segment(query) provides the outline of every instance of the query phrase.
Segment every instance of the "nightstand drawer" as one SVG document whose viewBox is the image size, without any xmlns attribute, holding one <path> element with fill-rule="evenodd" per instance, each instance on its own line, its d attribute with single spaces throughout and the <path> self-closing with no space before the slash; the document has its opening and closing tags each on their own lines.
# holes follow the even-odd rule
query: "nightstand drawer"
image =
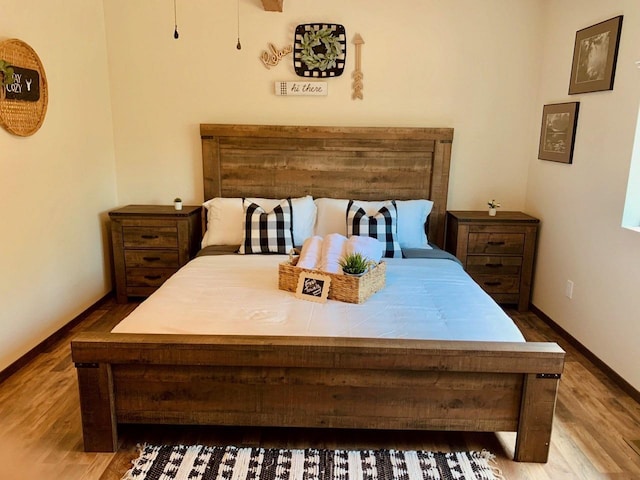
<svg viewBox="0 0 640 480">
<path fill-rule="evenodd" d="M 168 279 L 171 275 L 177 271 L 177 268 L 132 268 L 127 270 L 126 275 L 126 281 L 127 287 L 158 287 Z"/>
<path fill-rule="evenodd" d="M 471 274 L 500 275 L 520 275 L 522 263 L 522 256 L 495 256 L 471 255 L 467 257 L 467 264 L 466 269 Z"/>
<path fill-rule="evenodd" d="M 178 248 L 178 236 L 176 227 L 156 227 L 152 228 L 146 227 L 133 227 L 125 226 L 123 229 L 123 243 L 125 248 L 153 247 L 160 248 Z"/>
<path fill-rule="evenodd" d="M 468 246 L 467 254 L 513 254 L 520 255 L 524 252 L 525 234 L 515 233 L 469 233 Z"/>
<path fill-rule="evenodd" d="M 172 267 L 176 268 L 180 266 L 178 251 L 172 250 L 168 251 L 160 250 L 125 250 L 124 253 L 126 268 L 145 267 L 159 268 L 166 267 Z"/>
<path fill-rule="evenodd" d="M 515 294 L 519 293 L 520 287 L 520 277 L 516 275 L 493 275 L 471 274 L 472 278 L 488 293 L 493 294 L 502 294 L 511 293 Z"/>
</svg>

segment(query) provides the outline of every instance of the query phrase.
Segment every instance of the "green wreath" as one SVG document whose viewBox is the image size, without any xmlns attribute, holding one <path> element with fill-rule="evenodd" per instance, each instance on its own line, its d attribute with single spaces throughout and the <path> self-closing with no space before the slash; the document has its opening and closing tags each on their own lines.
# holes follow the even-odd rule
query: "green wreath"
<svg viewBox="0 0 640 480">
<path fill-rule="evenodd" d="M 301 43 L 301 59 L 310 70 L 316 68 L 322 71 L 336 67 L 338 58 L 342 52 L 342 46 L 338 38 L 334 36 L 332 30 L 328 28 L 324 28 L 316 31 L 309 31 L 304 34 Z"/>
</svg>

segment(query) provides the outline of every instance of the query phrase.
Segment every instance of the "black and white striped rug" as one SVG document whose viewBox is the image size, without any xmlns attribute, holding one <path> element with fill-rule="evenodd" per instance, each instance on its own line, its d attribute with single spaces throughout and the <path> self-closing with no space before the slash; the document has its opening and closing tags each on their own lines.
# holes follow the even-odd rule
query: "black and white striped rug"
<svg viewBox="0 0 640 480">
<path fill-rule="evenodd" d="M 487 452 L 464 452 L 446 453 L 422 451 L 370 450 L 351 451 L 343 450 L 292 450 L 253 448 L 195 446 L 156 446 L 144 445 L 141 450 L 141 455 L 133 463 L 133 467 L 121 480 L 339 480 L 499 480 L 502 476 L 490 464 L 494 456 Z"/>
</svg>

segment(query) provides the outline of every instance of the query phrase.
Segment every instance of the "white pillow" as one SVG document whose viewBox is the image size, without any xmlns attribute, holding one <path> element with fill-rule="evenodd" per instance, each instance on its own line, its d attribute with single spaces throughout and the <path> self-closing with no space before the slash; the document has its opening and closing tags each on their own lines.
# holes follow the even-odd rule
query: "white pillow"
<svg viewBox="0 0 640 480">
<path fill-rule="evenodd" d="M 346 237 L 347 233 L 346 220 L 346 213 L 349 201 L 345 199 L 319 198 L 314 200 L 317 210 L 317 218 L 315 228 L 315 234 L 322 237 L 333 233 L 337 233 Z"/>
<path fill-rule="evenodd" d="M 398 240 L 402 248 L 416 248 L 431 249 L 432 247 L 428 244 L 428 240 L 425 228 L 425 224 L 433 206 L 433 202 L 429 200 L 407 200 L 403 201 L 396 201 L 396 205 L 398 213 Z"/>
<path fill-rule="evenodd" d="M 217 197 L 202 204 L 208 210 L 207 219 L 207 228 L 202 241 L 202 248 L 211 245 L 240 245 L 243 240 L 243 224 L 244 220 L 243 199 L 238 197 Z M 313 236 L 313 231 L 316 220 L 316 206 L 311 196 L 307 196 L 291 199 L 292 206 L 293 238 L 295 246 L 301 246 L 307 238 Z M 246 198 L 251 202 L 255 203 L 268 212 L 280 203 L 282 199 Z"/>
<path fill-rule="evenodd" d="M 233 198 L 217 197 L 202 203 L 207 210 L 207 229 L 203 237 L 201 245 L 203 248 L 209 245 L 241 245 L 243 238 L 243 223 L 244 215 L 242 198 Z"/>
<path fill-rule="evenodd" d="M 398 214 L 397 223 L 398 240 L 402 248 L 419 248 L 430 249 L 425 229 L 426 220 L 433 206 L 433 201 L 422 199 L 418 200 L 395 200 Z M 338 233 L 347 236 L 346 216 L 349 200 L 344 199 L 318 198 L 315 202 L 317 209 L 317 218 L 315 234 L 323 237 L 331 233 Z M 388 200 L 383 201 L 354 201 L 369 215 L 375 215 Z"/>
</svg>

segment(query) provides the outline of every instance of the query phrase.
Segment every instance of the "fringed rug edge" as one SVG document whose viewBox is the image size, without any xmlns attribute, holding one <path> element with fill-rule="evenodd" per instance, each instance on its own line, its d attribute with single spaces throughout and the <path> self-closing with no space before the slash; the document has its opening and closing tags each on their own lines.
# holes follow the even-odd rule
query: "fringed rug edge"
<svg viewBox="0 0 640 480">
<path fill-rule="evenodd" d="M 501 469 L 499 468 L 496 457 L 493 453 L 485 449 L 480 451 L 432 452 L 435 454 L 460 454 L 467 453 L 475 458 L 485 460 L 488 467 L 495 478 L 492 480 L 506 480 Z M 156 449 L 161 447 L 145 443 L 136 445 L 137 457 L 131 460 L 131 467 L 123 476 L 120 480 L 139 480 L 139 477 L 134 477 L 134 470 L 142 468 L 149 460 L 144 457 L 146 448 Z M 179 448 L 183 447 L 200 448 L 204 447 L 213 448 L 236 448 L 240 449 L 253 447 L 245 447 L 227 446 L 222 447 L 218 445 L 191 445 L 189 446 L 176 444 L 170 446 Z M 254 447 L 255 448 L 262 448 L 266 450 L 289 450 L 285 449 L 262 447 Z M 376 450 L 374 449 L 349 449 L 346 451 L 352 451 L 359 452 L 367 450 Z M 325 449 L 334 451 L 339 449 Z M 413 450 L 408 450 L 404 452 L 413 452 Z"/>
</svg>

